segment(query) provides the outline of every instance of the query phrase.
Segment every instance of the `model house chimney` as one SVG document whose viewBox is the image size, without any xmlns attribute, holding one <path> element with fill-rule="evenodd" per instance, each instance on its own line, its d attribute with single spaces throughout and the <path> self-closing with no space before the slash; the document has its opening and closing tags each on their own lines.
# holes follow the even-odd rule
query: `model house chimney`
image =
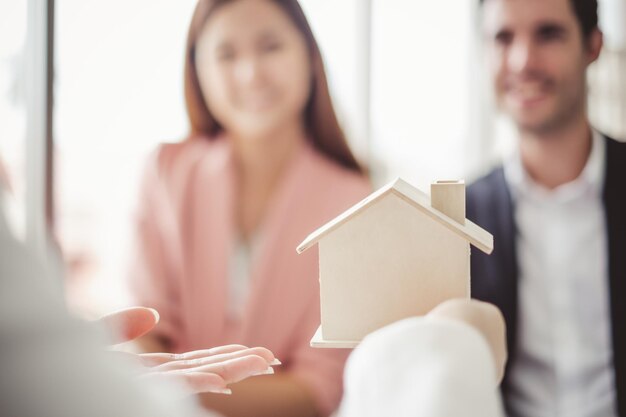
<svg viewBox="0 0 626 417">
<path fill-rule="evenodd" d="M 463 180 L 455 180 L 453 181 L 437 181 L 431 185 L 431 206 L 461 224 L 465 224 L 465 208 L 465 184 Z"/>
</svg>

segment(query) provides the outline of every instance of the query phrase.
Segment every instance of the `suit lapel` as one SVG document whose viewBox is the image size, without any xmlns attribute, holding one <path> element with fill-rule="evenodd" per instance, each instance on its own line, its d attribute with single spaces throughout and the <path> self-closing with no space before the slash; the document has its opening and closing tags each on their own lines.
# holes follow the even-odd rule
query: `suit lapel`
<svg viewBox="0 0 626 417">
<path fill-rule="evenodd" d="M 517 233 L 514 218 L 514 208 L 510 193 L 505 178 L 503 169 L 498 169 L 493 178 L 493 195 L 491 201 L 492 207 L 485 213 L 491 213 L 493 220 L 493 227 L 494 241 L 497 248 L 497 253 L 494 252 L 496 260 L 496 276 L 493 277 L 495 282 L 499 283 L 499 287 L 496 292 L 500 297 L 498 303 L 505 317 L 508 329 L 507 334 L 507 341 L 510 353 L 514 351 L 516 344 L 518 292 L 518 267 L 515 241 Z"/>
<path fill-rule="evenodd" d="M 626 416 L 626 281 L 626 145 L 607 138 L 606 170 L 604 194 L 604 202 L 606 219 L 609 254 L 609 271 L 613 352 L 618 409 L 619 415 Z"/>
<path fill-rule="evenodd" d="M 227 141 L 223 140 L 206 146 L 200 150 L 202 157 L 189 176 L 190 207 L 187 211 L 189 218 L 180 220 L 185 224 L 185 234 L 190 237 L 185 256 L 188 260 L 189 270 L 183 284 L 191 287 L 185 291 L 192 299 L 183 309 L 190 309 L 186 315 L 194 322 L 190 324 L 190 339 L 194 341 L 193 346 L 229 343 L 224 334 L 227 317 L 226 308 L 229 297 L 228 290 L 229 265 L 235 234 L 234 216 L 235 176 L 231 149 Z M 206 314 L 200 315 L 193 311 L 197 305 L 205 305 Z"/>
<path fill-rule="evenodd" d="M 314 177 L 315 168 L 308 145 L 304 144 L 286 168 L 281 180 L 270 201 L 257 235 L 251 268 L 250 296 L 245 306 L 242 334 L 245 341 L 249 342 L 253 340 L 257 343 L 270 335 L 276 336 L 282 333 L 273 327 L 285 322 L 283 314 L 291 309 L 285 306 L 294 301 L 280 296 L 280 294 L 298 294 L 299 288 L 303 286 L 299 268 L 303 261 L 295 252 L 295 248 L 306 231 L 301 229 L 307 227 L 307 221 L 301 217 L 312 217 L 307 207 L 309 187 L 305 186 L 309 178 Z M 298 307 L 294 306 L 291 310 L 297 311 Z M 299 295 L 300 300 L 305 298 Z"/>
<path fill-rule="evenodd" d="M 515 240 L 516 230 L 513 214 L 513 205 L 505 179 L 503 168 L 498 168 L 483 180 L 470 187 L 468 198 L 468 216 L 479 225 L 489 231 L 494 237 L 494 252 L 490 255 L 486 255 L 479 251 L 472 249 L 472 296 L 479 299 L 493 303 L 501 309 L 507 324 L 507 341 L 510 349 L 515 347 L 515 342 L 517 311 L 517 282 L 518 276 L 517 259 L 515 249 Z"/>
</svg>

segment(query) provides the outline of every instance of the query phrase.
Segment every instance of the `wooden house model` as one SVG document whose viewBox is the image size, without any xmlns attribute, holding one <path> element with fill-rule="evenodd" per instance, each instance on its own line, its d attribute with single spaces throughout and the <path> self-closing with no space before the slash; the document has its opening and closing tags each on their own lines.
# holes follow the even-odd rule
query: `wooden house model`
<svg viewBox="0 0 626 417">
<path fill-rule="evenodd" d="M 470 243 L 489 255 L 493 249 L 493 236 L 465 218 L 465 185 L 463 181 L 439 181 L 431 185 L 431 197 L 401 179 L 397 179 L 374 193 L 308 236 L 297 248 L 299 254 L 315 245 L 319 245 L 321 304 L 321 325 L 311 342 L 314 347 L 350 348 L 356 346 L 369 332 L 406 317 L 423 315 L 446 299 L 470 296 Z"/>
</svg>

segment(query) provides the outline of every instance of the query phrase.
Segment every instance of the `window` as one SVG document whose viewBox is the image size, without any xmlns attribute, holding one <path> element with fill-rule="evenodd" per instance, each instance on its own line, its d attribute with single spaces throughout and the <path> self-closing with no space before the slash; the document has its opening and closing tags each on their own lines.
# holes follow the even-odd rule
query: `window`
<svg viewBox="0 0 626 417">
<path fill-rule="evenodd" d="M 477 159 L 474 146 L 480 145 L 469 141 L 475 136 L 474 114 L 475 102 L 482 96 L 474 90 L 475 41 L 473 16 L 475 3 L 450 0 L 423 2 L 408 0 L 378 0 L 374 3 L 372 31 L 372 121 L 373 133 L 371 154 L 375 156 L 374 164 L 381 167 L 378 178 L 385 181 L 400 176 L 424 190 L 428 190 L 430 182 L 439 179 L 456 179 L 465 178 L 474 161 L 468 160 L 468 156 Z"/>
<path fill-rule="evenodd" d="M 5 210 L 11 227 L 16 235 L 24 239 L 26 231 L 26 211 L 25 207 L 26 195 L 26 119 L 25 80 L 21 75 L 24 68 L 27 25 L 27 0 L 0 0 L 0 7 L 0 71 L 0 183 L 9 189 L 5 198 Z"/>
<path fill-rule="evenodd" d="M 132 212 L 137 200 L 136 185 L 147 155 L 159 142 L 180 140 L 187 130 L 182 89 L 183 53 L 187 27 L 195 4 L 194 0 L 135 0 L 130 2 L 123 0 L 56 0 L 56 59 L 55 144 L 56 175 L 55 190 L 58 205 L 57 228 L 68 268 L 68 283 L 69 299 L 72 306 L 83 311 L 99 311 L 124 304 L 124 283 L 132 242 Z"/>
</svg>

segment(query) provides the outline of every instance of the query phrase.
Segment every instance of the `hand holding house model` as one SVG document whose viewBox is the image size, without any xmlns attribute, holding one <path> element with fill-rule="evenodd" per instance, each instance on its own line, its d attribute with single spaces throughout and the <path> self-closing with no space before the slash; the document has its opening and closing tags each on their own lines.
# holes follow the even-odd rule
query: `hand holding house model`
<svg viewBox="0 0 626 417">
<path fill-rule="evenodd" d="M 465 185 L 463 181 L 439 181 L 431 185 L 431 197 L 402 180 L 398 179 L 368 197 L 311 234 L 298 246 L 297 251 L 301 253 L 319 243 L 320 286 L 321 290 L 321 325 L 311 342 L 312 347 L 353 348 L 368 334 L 386 325 L 404 318 L 424 315 L 446 299 L 470 297 L 470 243 L 489 255 L 493 249 L 493 236 L 465 218 Z"/>
</svg>

